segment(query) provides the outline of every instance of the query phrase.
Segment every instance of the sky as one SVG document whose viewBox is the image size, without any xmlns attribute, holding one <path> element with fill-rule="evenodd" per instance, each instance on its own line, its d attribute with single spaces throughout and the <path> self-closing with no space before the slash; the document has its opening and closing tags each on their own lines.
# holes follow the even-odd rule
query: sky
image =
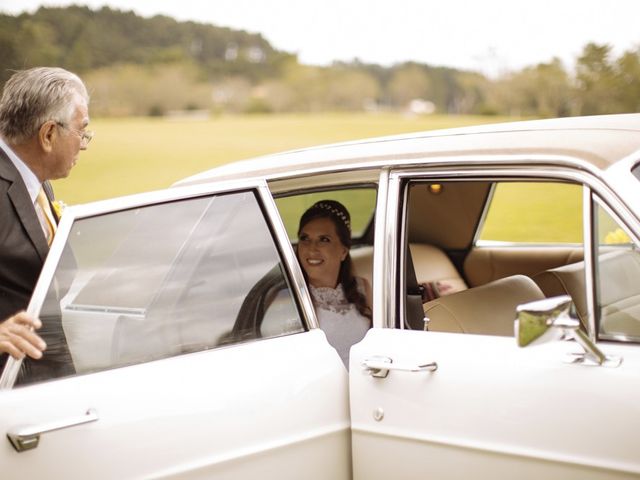
<svg viewBox="0 0 640 480">
<path fill-rule="evenodd" d="M 161 14 L 180 20 L 190 20 L 259 33 L 277 49 L 297 54 L 301 63 L 326 66 L 334 61 L 359 61 L 387 66 L 407 61 L 478 71 L 493 76 L 560 58 L 569 70 L 588 42 L 611 45 L 615 57 L 628 50 L 640 48 L 640 0 L 292 0 L 78 0 L 74 1 L 22 0 L 0 0 L 0 12 L 12 14 L 35 11 L 40 5 L 63 6 L 75 3 L 97 8 L 105 5 L 122 10 L 132 10 L 145 17 Z"/>
</svg>

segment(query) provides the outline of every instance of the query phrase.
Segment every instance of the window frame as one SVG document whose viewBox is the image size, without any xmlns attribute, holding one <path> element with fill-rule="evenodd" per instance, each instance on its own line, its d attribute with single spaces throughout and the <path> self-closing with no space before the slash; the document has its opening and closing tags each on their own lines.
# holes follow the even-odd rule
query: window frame
<svg viewBox="0 0 640 480">
<path fill-rule="evenodd" d="M 380 222 L 376 229 L 376 236 L 385 242 L 384 249 L 393 253 L 393 259 L 384 263 L 383 268 L 378 268 L 377 282 L 379 288 L 374 290 L 374 298 L 379 299 L 380 292 L 393 292 L 377 311 L 374 307 L 374 327 L 394 328 L 396 315 L 400 315 L 399 320 L 400 328 L 404 328 L 406 321 L 403 291 L 406 291 L 404 266 L 400 273 L 396 266 L 406 264 L 405 246 L 407 241 L 406 223 L 407 207 L 404 190 L 411 179 L 431 182 L 462 181 L 536 180 L 543 181 L 566 181 L 582 185 L 584 198 L 583 203 L 584 227 L 583 244 L 585 251 L 585 286 L 588 296 L 589 320 L 588 335 L 595 342 L 598 338 L 594 317 L 595 311 L 594 285 L 592 204 L 587 200 L 594 191 L 616 213 L 621 222 L 632 232 L 640 231 L 640 225 L 632 212 L 596 172 L 574 168 L 559 160 L 556 165 L 550 165 L 547 157 L 545 165 L 533 166 L 533 159 L 501 165 L 487 162 L 482 165 L 464 158 L 458 165 L 452 165 L 452 159 L 447 160 L 448 168 L 436 163 L 430 166 L 393 169 L 387 172 L 386 184 L 388 189 L 385 212 L 387 216 L 386 222 Z M 380 178 L 382 186 L 384 171 Z M 398 207 L 394 213 L 394 202 Z"/>
<path fill-rule="evenodd" d="M 57 232 L 26 312 L 31 316 L 38 317 L 54 276 L 73 225 L 76 220 L 95 217 L 130 209 L 148 207 L 185 200 L 222 194 L 231 194 L 242 191 L 250 191 L 254 193 L 258 207 L 262 213 L 272 238 L 298 311 L 304 330 L 319 328 L 308 290 L 303 276 L 288 238 L 273 198 L 264 180 L 249 179 L 183 187 L 178 187 L 81 205 L 67 208 L 58 227 Z M 9 357 L 0 378 L 0 390 L 13 388 L 23 361 Z"/>
<path fill-rule="evenodd" d="M 630 238 L 633 244 L 635 249 L 640 249 L 640 239 L 629 226 L 625 223 L 611 206 L 596 192 L 590 190 L 584 194 L 589 200 L 589 212 L 585 214 L 585 218 L 589 217 L 589 221 L 592 233 L 590 240 L 590 244 L 592 269 L 591 268 L 592 298 L 588 305 L 593 308 L 593 312 L 589 317 L 594 320 L 592 326 L 594 334 L 592 340 L 600 340 L 636 344 L 640 343 L 640 338 L 621 334 L 607 334 L 601 332 L 601 311 L 599 307 L 600 282 L 599 267 L 597 256 L 601 248 L 599 237 L 599 223 L 597 217 L 597 212 L 598 208 L 603 209 L 606 214 L 619 225 Z"/>
<path fill-rule="evenodd" d="M 287 191 L 282 191 L 272 194 L 277 208 L 277 201 L 278 199 L 325 192 L 337 192 L 347 190 L 373 190 L 375 196 L 371 215 L 362 233 L 359 237 L 352 237 L 352 242 L 355 246 L 364 244 L 373 245 L 373 234 L 376 215 L 375 214 L 379 193 L 378 188 L 378 184 L 373 182 L 367 182 L 365 183 L 332 185 L 326 184 L 309 188 L 294 189 Z M 293 244 L 297 244 L 297 239 L 289 239 Z"/>
</svg>

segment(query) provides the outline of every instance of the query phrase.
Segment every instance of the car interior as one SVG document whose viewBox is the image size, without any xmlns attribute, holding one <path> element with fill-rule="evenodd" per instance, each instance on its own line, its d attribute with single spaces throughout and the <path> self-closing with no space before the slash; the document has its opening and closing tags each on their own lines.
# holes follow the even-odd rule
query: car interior
<svg viewBox="0 0 640 480">
<path fill-rule="evenodd" d="M 587 326 L 587 312 L 582 231 L 582 186 L 548 180 L 527 182 L 540 197 L 551 197 L 536 205 L 537 198 L 529 198 L 514 206 L 515 216 L 502 218 L 500 223 L 509 225 L 516 230 L 532 216 L 543 236 L 551 233 L 548 238 L 538 238 L 538 231 L 529 235 L 524 227 L 519 238 L 487 240 L 481 236 L 495 206 L 497 181 L 445 181 L 437 183 L 416 180 L 407 184 L 406 240 L 408 261 L 405 275 L 407 324 L 409 328 L 433 331 L 508 336 L 513 336 L 517 305 L 560 295 L 570 295 L 575 305 L 574 310 L 584 330 Z M 621 244 L 603 244 L 598 255 L 599 276 L 608 280 L 602 283 L 599 299 L 602 332 L 622 333 L 626 336 L 639 337 L 640 299 L 640 258 L 629 239 Z M 356 275 L 364 277 L 372 283 L 373 248 L 373 207 L 371 207 L 371 222 L 359 237 L 355 236 L 351 255 Z M 567 237 L 554 239 L 566 227 L 544 222 L 551 222 L 557 209 L 566 217 L 565 207 L 554 202 L 566 202 L 574 225 Z M 503 181 L 515 191 L 521 188 L 523 197 L 532 196 L 523 181 Z M 417 286 L 423 307 L 418 310 L 410 306 Z M 332 192 L 314 192 L 322 198 L 332 198 Z M 554 188 L 561 193 L 555 198 Z"/>
</svg>

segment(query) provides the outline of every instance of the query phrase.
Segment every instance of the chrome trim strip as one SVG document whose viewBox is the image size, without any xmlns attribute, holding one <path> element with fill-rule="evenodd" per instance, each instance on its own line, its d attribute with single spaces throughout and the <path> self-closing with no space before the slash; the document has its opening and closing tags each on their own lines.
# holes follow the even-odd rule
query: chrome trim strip
<svg viewBox="0 0 640 480">
<path fill-rule="evenodd" d="M 475 232 L 472 241 L 472 245 L 477 245 L 479 240 L 480 235 L 488 214 L 489 208 L 492 202 L 495 193 L 496 185 L 495 181 L 490 187 L 489 193 L 486 200 Z"/>
<path fill-rule="evenodd" d="M 407 301 L 407 287 L 406 283 L 407 260 L 407 251 L 409 244 L 407 236 L 408 214 L 409 188 L 405 187 L 402 192 L 398 191 L 397 196 L 398 200 L 397 204 L 397 210 L 401 209 L 398 215 L 400 221 L 397 225 L 398 235 L 393 236 L 398 239 L 398 244 L 396 247 L 397 256 L 399 260 L 397 265 L 401 266 L 401 271 L 406 273 L 394 276 L 394 280 L 398 283 L 395 297 L 398 306 L 395 310 L 399 316 L 401 329 L 411 329 L 407 320 L 407 311 L 406 307 Z M 399 191 L 403 182 L 392 174 L 392 178 Z M 402 201 L 400 201 L 400 194 L 402 194 Z"/>
<path fill-rule="evenodd" d="M 540 249 L 549 248 L 582 248 L 582 243 L 554 243 L 550 242 L 530 243 L 522 242 L 500 241 L 478 240 L 475 245 L 477 249 L 498 247 L 508 249 L 521 249 L 542 248 Z"/>
<path fill-rule="evenodd" d="M 631 343 L 640 343 L 640 336 L 627 335 L 623 334 L 615 333 L 608 334 L 604 333 L 603 335 L 602 333 L 598 335 L 598 340 L 606 340 L 618 342 Z"/>
<path fill-rule="evenodd" d="M 387 326 L 387 320 L 390 315 L 390 301 L 388 297 L 389 292 L 394 292 L 390 290 L 393 273 L 389 267 L 394 257 L 386 243 L 386 228 L 387 218 L 386 213 L 387 209 L 389 185 L 389 173 L 388 169 L 382 169 L 380 173 L 378 185 L 378 192 L 376 200 L 373 264 L 372 286 L 373 292 L 373 326 L 379 328 Z"/>
<path fill-rule="evenodd" d="M 146 313 L 146 308 L 115 307 L 95 305 L 69 304 L 63 309 L 72 311 L 83 312 L 100 313 L 113 314 L 144 317 Z"/>
<path fill-rule="evenodd" d="M 384 234 L 384 247 L 386 259 L 385 269 L 385 288 L 384 295 L 387 301 L 386 307 L 386 315 L 384 319 L 384 325 L 388 328 L 394 328 L 396 323 L 396 316 L 400 314 L 399 303 L 402 303 L 399 287 L 399 279 L 397 274 L 399 263 L 398 254 L 400 250 L 398 237 L 401 181 L 399 176 L 390 174 L 388 178 L 388 188 L 386 208 L 386 218 Z M 401 318 L 401 328 L 404 328 L 404 319 Z"/>
<path fill-rule="evenodd" d="M 266 184 L 259 186 L 257 190 L 261 201 L 265 209 L 275 237 L 278 250 L 284 259 L 283 263 L 292 282 L 293 292 L 297 300 L 303 311 L 303 319 L 309 329 L 319 328 L 319 326 L 311 299 L 311 295 L 303 275 L 302 270 L 287 234 L 279 212 L 270 191 Z"/>
<path fill-rule="evenodd" d="M 594 227 L 595 219 L 595 212 L 591 189 L 585 185 L 583 188 L 583 234 L 584 254 L 585 296 L 587 307 L 587 334 L 589 339 L 593 342 L 597 340 L 596 301 L 596 295 L 595 290 L 597 282 L 597 277 L 595 256 L 596 252 L 595 243 L 597 240 L 594 235 L 598 233 Z"/>
</svg>

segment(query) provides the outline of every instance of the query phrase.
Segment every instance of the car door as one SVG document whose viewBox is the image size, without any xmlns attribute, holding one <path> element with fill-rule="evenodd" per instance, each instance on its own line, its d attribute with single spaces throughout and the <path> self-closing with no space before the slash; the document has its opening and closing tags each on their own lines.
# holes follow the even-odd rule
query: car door
<svg viewBox="0 0 640 480">
<path fill-rule="evenodd" d="M 302 276 L 265 183 L 255 181 L 173 189 L 73 208 L 65 213 L 27 312 L 43 319 L 42 335 L 49 346 L 43 360 L 23 363 L 9 359 L 0 382 L 0 428 L 6 435 L 0 454 L 2 478 L 319 478 L 349 478 L 351 474 L 347 374 L 340 360 L 318 328 Z"/>
<path fill-rule="evenodd" d="M 636 286 L 640 284 L 637 220 L 616 216 L 616 210 L 625 210 L 612 191 L 592 176 L 569 169 L 517 168 L 513 164 L 506 168 L 429 170 L 385 173 L 381 176 L 379 209 L 386 217 L 377 217 L 374 274 L 374 327 L 351 351 L 350 393 L 354 479 L 411 478 L 457 478 L 584 479 L 639 478 L 640 461 L 636 439 L 640 423 L 638 387 L 640 383 L 640 351 L 638 330 L 632 330 L 639 321 Z M 586 334 L 608 358 L 602 365 L 591 365 L 578 341 L 556 341 L 521 349 L 511 335 L 489 333 L 481 334 L 417 330 L 390 327 L 412 325 L 410 304 L 404 302 L 408 268 L 405 254 L 408 189 L 412 181 L 434 182 L 447 188 L 446 181 L 498 180 L 568 181 L 583 187 L 585 261 L 565 266 L 563 272 L 547 272 L 563 279 L 575 278 L 579 291 L 565 292 L 587 303 Z M 501 304 L 511 293 L 494 289 L 494 283 L 454 294 L 442 303 L 442 309 L 457 309 L 460 322 L 473 323 L 489 312 L 489 323 L 497 319 Z M 626 238 L 624 245 L 609 245 L 597 240 L 606 237 L 599 209 L 605 209 L 614 223 L 613 231 Z M 518 274 L 518 283 L 545 297 L 532 279 Z M 464 298 L 476 302 L 459 309 Z M 509 283 L 509 279 L 498 281 L 498 289 Z"/>
</svg>

